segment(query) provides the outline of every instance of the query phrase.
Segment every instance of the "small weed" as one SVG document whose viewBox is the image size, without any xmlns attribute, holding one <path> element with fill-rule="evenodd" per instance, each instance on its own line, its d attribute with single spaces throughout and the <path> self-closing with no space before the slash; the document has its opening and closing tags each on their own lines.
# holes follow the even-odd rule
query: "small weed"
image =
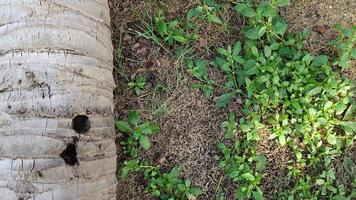
<svg viewBox="0 0 356 200">
<path fill-rule="evenodd" d="M 175 20 L 167 22 L 165 17 L 164 16 L 162 11 L 160 11 L 157 16 L 154 17 L 154 21 L 155 27 L 160 37 L 159 36 L 158 40 L 162 40 L 166 42 L 168 45 L 172 45 L 176 43 L 180 43 L 182 44 L 186 43 L 191 40 L 195 40 L 199 38 L 199 36 L 195 34 L 190 34 L 186 32 L 188 31 L 183 29 L 185 28 L 182 28 L 181 24 L 182 23 L 177 20 Z"/>
<path fill-rule="evenodd" d="M 130 112 L 128 115 L 128 122 L 124 121 L 117 121 L 115 126 L 119 129 L 118 130 L 125 134 L 127 134 L 127 138 L 126 141 L 121 142 L 121 145 L 123 145 L 124 153 L 129 154 L 132 158 L 137 158 L 138 154 L 138 148 L 139 146 L 146 150 L 150 149 L 151 145 L 149 138 L 152 134 L 158 133 L 160 129 L 157 125 L 146 122 L 139 124 L 140 120 L 140 119 L 139 115 L 135 112 Z"/>
<path fill-rule="evenodd" d="M 336 40 L 334 40 L 331 44 L 338 50 L 339 58 L 332 64 L 335 66 L 339 66 L 344 70 L 351 67 L 352 65 L 352 60 L 356 58 L 356 46 L 355 48 L 356 40 L 356 26 L 353 26 L 352 29 L 348 29 L 344 27 L 340 24 L 336 24 L 338 25 L 335 25 L 335 29 L 339 31 L 339 35 Z"/>
<path fill-rule="evenodd" d="M 146 189 L 145 189 L 150 195 L 158 197 L 163 200 L 187 200 L 196 199 L 203 192 L 198 188 L 192 187 L 189 179 L 179 179 L 180 171 L 180 167 L 176 166 L 167 173 L 163 173 L 158 166 L 153 165 L 151 161 L 140 161 L 138 158 L 139 147 L 145 150 L 149 150 L 151 146 L 149 136 L 159 132 L 159 127 L 149 122 L 140 123 L 140 116 L 135 112 L 130 112 L 128 115 L 128 122 L 124 121 L 117 121 L 116 126 L 118 130 L 125 134 L 128 134 L 127 139 L 120 144 L 123 146 L 124 153 L 129 155 L 131 159 L 124 161 L 121 171 L 121 177 L 127 177 L 132 172 L 138 172 L 143 174 L 145 179 L 148 183 Z"/>
<path fill-rule="evenodd" d="M 152 196 L 160 197 L 161 200 L 187 200 L 196 199 L 203 192 L 198 188 L 192 187 L 189 179 L 179 179 L 180 171 L 180 167 L 176 166 L 172 168 L 170 172 L 164 173 L 160 170 L 159 166 L 154 166 L 148 161 L 144 161 L 141 163 L 137 160 L 130 160 L 124 162 L 124 166 L 122 169 L 122 176 L 126 178 L 131 171 L 143 173 L 144 179 L 148 182 L 147 186 L 145 190 Z"/>
<path fill-rule="evenodd" d="M 204 0 L 203 4 L 191 9 L 187 12 L 187 16 L 186 16 L 188 21 L 193 19 L 196 18 L 206 20 L 211 23 L 222 24 L 222 22 L 218 14 L 220 7 L 218 4 L 216 4 L 214 0 Z"/>
<path fill-rule="evenodd" d="M 146 83 L 146 81 L 145 77 L 141 76 L 138 76 L 128 83 L 129 88 L 133 89 L 135 91 L 136 95 L 140 95 L 142 92 Z"/>
<path fill-rule="evenodd" d="M 267 159 L 264 155 L 257 155 L 250 144 L 246 141 L 236 141 L 233 146 L 229 147 L 222 143 L 217 144 L 224 157 L 220 160 L 219 167 L 223 168 L 226 174 L 233 182 L 238 183 L 238 187 L 236 191 L 236 195 L 237 199 L 242 199 L 249 198 L 252 196 L 257 200 L 263 199 L 263 193 L 259 187 L 260 182 L 262 177 L 262 170 L 265 168 Z"/>
</svg>

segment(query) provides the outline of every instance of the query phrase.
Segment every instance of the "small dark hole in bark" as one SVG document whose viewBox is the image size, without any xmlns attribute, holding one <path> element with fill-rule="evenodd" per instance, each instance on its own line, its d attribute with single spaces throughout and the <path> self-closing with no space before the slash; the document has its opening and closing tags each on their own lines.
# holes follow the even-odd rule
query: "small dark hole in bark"
<svg viewBox="0 0 356 200">
<path fill-rule="evenodd" d="M 91 124 L 88 116 L 84 115 L 78 115 L 74 117 L 72 121 L 72 129 L 75 130 L 76 133 L 81 134 L 87 133 L 91 128 Z"/>
<path fill-rule="evenodd" d="M 43 176 L 42 172 L 38 171 L 36 173 L 38 177 L 43 177 Z"/>
<path fill-rule="evenodd" d="M 60 155 L 62 157 L 66 164 L 73 166 L 74 166 L 74 165 L 79 163 L 77 158 L 76 155 L 77 157 L 76 145 L 72 143 L 71 143 L 69 144 L 68 144 L 66 148 Z"/>
</svg>

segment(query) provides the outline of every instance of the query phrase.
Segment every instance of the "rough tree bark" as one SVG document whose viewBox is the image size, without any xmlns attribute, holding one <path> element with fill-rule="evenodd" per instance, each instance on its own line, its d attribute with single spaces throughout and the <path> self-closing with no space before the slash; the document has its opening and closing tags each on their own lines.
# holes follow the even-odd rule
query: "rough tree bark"
<svg viewBox="0 0 356 200">
<path fill-rule="evenodd" d="M 116 187 L 116 150 L 114 140 L 113 100 L 112 50 L 109 9 L 107 0 L 0 0 L 0 200 L 62 200 L 89 199 L 98 200 L 115 199 Z"/>
</svg>

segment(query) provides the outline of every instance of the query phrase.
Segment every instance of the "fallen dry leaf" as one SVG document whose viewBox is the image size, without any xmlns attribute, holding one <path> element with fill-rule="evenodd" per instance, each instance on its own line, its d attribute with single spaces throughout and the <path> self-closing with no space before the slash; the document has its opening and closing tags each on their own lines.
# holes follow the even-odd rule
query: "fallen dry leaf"
<svg viewBox="0 0 356 200">
<path fill-rule="evenodd" d="M 313 30 L 318 33 L 320 34 L 324 34 L 325 33 L 329 30 L 330 30 L 331 27 L 327 25 L 321 25 L 319 26 L 314 26 Z"/>
<path fill-rule="evenodd" d="M 188 200 L 196 200 L 196 197 L 194 195 L 190 194 L 189 193 Z"/>
</svg>

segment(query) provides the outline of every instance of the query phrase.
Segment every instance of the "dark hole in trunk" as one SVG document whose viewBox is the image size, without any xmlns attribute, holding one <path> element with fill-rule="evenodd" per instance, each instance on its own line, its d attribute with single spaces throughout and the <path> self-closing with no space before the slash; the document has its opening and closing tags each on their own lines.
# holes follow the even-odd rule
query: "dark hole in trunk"
<svg viewBox="0 0 356 200">
<path fill-rule="evenodd" d="M 76 145 L 72 143 L 71 143 L 69 144 L 68 144 L 66 148 L 60 155 L 62 157 L 66 164 L 73 166 L 79 163 L 77 157 Z"/>
<path fill-rule="evenodd" d="M 88 116 L 84 115 L 78 115 L 74 117 L 72 121 L 72 129 L 75 130 L 76 133 L 81 134 L 87 133 L 91 128 L 91 124 Z"/>
</svg>

